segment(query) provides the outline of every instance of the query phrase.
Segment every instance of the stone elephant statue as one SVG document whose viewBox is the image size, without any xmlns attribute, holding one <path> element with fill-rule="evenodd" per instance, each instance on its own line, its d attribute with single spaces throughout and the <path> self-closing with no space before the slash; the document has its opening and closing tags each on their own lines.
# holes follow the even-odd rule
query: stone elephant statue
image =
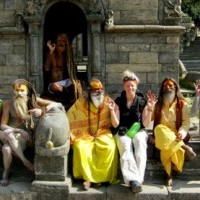
<svg viewBox="0 0 200 200">
<path fill-rule="evenodd" d="M 52 108 L 41 117 L 38 123 L 38 125 L 35 132 L 35 147 L 50 149 L 55 149 L 56 147 L 60 147 L 64 145 L 70 146 L 70 128 L 67 116 L 64 108 L 60 103 L 60 107 L 54 107 Z"/>
</svg>

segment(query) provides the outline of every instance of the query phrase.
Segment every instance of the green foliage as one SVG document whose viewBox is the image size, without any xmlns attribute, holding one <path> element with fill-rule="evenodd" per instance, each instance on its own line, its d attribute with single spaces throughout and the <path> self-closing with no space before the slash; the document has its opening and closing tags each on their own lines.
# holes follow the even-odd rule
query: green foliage
<svg viewBox="0 0 200 200">
<path fill-rule="evenodd" d="M 183 80 L 179 80 L 179 84 L 181 88 L 184 88 L 190 90 L 195 90 L 193 82 L 185 80 L 186 79 L 181 79 Z"/>
<path fill-rule="evenodd" d="M 198 21 L 200 21 L 200 1 L 198 0 L 182 0 L 182 11 L 190 16 L 193 20 L 197 22 Z"/>
</svg>

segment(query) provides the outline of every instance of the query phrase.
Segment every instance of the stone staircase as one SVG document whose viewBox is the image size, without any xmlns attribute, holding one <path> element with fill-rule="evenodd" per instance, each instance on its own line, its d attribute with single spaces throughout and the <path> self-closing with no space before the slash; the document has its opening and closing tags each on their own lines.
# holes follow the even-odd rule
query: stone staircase
<svg viewBox="0 0 200 200">
<path fill-rule="evenodd" d="M 183 63 L 185 66 L 188 72 L 189 71 L 195 71 L 200 72 L 200 36 L 197 36 L 195 40 L 196 41 L 191 42 L 191 44 L 190 46 L 185 48 L 183 52 L 180 54 L 180 58 Z"/>
<path fill-rule="evenodd" d="M 141 193 L 134 195 L 127 186 L 123 185 L 122 178 L 120 183 L 116 185 L 103 185 L 98 188 L 92 188 L 87 191 L 83 191 L 82 186 L 82 182 L 78 181 L 73 181 L 70 177 L 65 181 L 68 182 L 68 189 L 69 193 L 67 196 L 54 192 L 54 195 L 52 195 L 50 190 L 49 194 L 44 194 L 42 197 L 38 198 L 37 193 L 32 190 L 34 186 L 34 174 L 30 173 L 23 165 L 18 159 L 14 159 L 14 162 L 12 166 L 11 177 L 10 185 L 6 187 L 0 187 L 0 200 L 45 200 L 49 199 L 54 200 L 84 200 L 88 199 L 94 200 L 98 199 L 99 200 L 121 200 L 123 197 L 123 200 L 136 199 L 141 200 L 152 199 L 159 200 L 164 199 L 175 200 L 185 200 L 190 198 L 195 199 L 200 199 L 200 142 L 196 140 L 191 139 L 189 144 L 194 150 L 197 154 L 197 156 L 194 160 L 190 161 L 186 161 L 184 166 L 183 173 L 174 175 L 174 181 L 175 183 L 173 187 L 166 187 L 165 184 L 166 184 L 165 175 L 163 167 L 158 159 L 148 159 L 147 164 L 145 176 L 145 180 L 143 186 L 143 190 Z M 2 162 L 1 164 L 0 172 L 2 175 Z M 119 178 L 121 177 L 119 169 Z"/>
<path fill-rule="evenodd" d="M 10 184 L 6 187 L 0 187 L 0 200 L 76 200 L 88 200 L 88 198 L 92 200 L 130 200 L 134 199 L 143 200 L 149 199 L 150 200 L 187 200 L 191 198 L 195 200 L 200 199 L 200 160 L 199 121 L 198 117 L 196 117 L 191 119 L 191 126 L 190 130 L 191 138 L 189 145 L 193 148 L 197 155 L 195 159 L 190 161 L 186 160 L 182 174 L 174 174 L 174 181 L 175 183 L 173 187 L 166 187 L 166 178 L 164 170 L 157 156 L 156 159 L 152 157 L 152 146 L 148 145 L 148 159 L 145 174 L 145 180 L 143 186 L 143 191 L 140 193 L 135 195 L 131 192 L 129 187 L 125 186 L 122 179 L 121 173 L 119 168 L 119 178 L 121 182 L 115 185 L 105 185 L 105 184 L 98 188 L 90 188 L 88 192 L 82 189 L 82 181 L 75 181 L 68 176 L 65 182 L 49 182 L 45 183 L 41 181 L 38 186 L 40 190 L 40 185 L 49 192 L 42 194 L 38 196 L 37 192 L 38 188 L 34 189 L 38 185 L 34 175 L 25 168 L 20 160 L 16 158 L 14 158 L 11 171 Z M 32 151 L 29 150 L 25 152 L 33 162 L 34 155 Z M 2 165 L 3 166 L 1 154 L 0 155 L 0 177 L 3 171 Z M 61 191 L 56 189 L 55 185 L 61 185 Z M 150 133 L 152 129 L 151 125 L 148 129 Z M 69 158 L 69 162 L 71 162 L 71 158 Z"/>
</svg>

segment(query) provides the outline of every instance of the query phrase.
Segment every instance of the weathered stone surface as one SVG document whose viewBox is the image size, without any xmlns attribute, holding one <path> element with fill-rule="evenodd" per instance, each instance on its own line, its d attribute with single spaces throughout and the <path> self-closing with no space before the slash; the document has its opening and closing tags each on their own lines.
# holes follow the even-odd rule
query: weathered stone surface
<svg viewBox="0 0 200 200">
<path fill-rule="evenodd" d="M 12 11 L 5 10 L 1 10 L 0 15 L 0 24 L 5 25 L 5 26 L 8 25 L 14 25 L 13 18 L 14 14 L 14 10 Z"/>
<path fill-rule="evenodd" d="M 47 37 L 45 35 L 58 31 L 70 32 L 72 38 L 76 39 L 76 32 L 83 33 L 83 46 L 84 57 L 87 58 L 84 62 L 87 68 L 87 79 L 91 78 L 94 75 L 98 75 L 105 85 L 106 91 L 109 91 L 109 95 L 114 97 L 118 96 L 122 89 L 121 73 L 127 68 L 135 72 L 140 79 L 140 83 L 139 88 L 144 92 L 149 89 L 156 89 L 165 76 L 170 76 L 178 80 L 179 38 L 185 29 L 179 25 L 175 26 L 177 19 L 170 19 L 169 23 L 166 27 L 167 22 L 164 18 L 164 2 L 156 0 L 104 0 L 100 1 L 92 0 L 61 1 L 53 0 L 50 1 L 0 0 L 0 98 L 7 99 L 11 94 L 11 85 L 14 80 L 18 78 L 26 78 L 35 84 L 38 93 L 43 92 L 43 67 Z M 34 194 L 38 194 L 36 199 L 43 200 L 48 199 L 81 199 L 88 199 L 88 192 L 81 193 L 77 190 L 73 193 L 73 188 L 69 197 L 68 195 L 69 191 L 65 181 L 67 174 L 68 162 L 67 160 L 69 147 L 68 139 L 64 138 L 65 142 L 61 143 L 58 142 L 53 149 L 48 149 L 44 148 L 47 137 L 43 137 L 41 142 L 36 142 L 36 154 L 35 159 L 36 175 L 37 181 L 42 180 L 52 180 L 49 184 L 47 181 L 41 182 L 34 182 L 32 189 Z M 118 192 L 119 187 L 113 188 L 105 188 L 97 194 L 90 194 L 90 197 L 96 199 L 110 199 L 133 198 L 133 194 L 124 188 L 122 188 L 122 193 Z M 167 189 L 159 186 L 155 187 L 157 191 L 154 191 L 154 186 L 144 186 L 144 193 L 139 196 L 135 195 L 134 198 L 143 199 L 153 198 L 158 199 L 166 199 L 172 196 L 168 193 L 166 194 Z M 81 16 L 77 21 L 72 17 L 65 19 L 65 26 L 59 24 L 59 14 L 63 14 L 61 9 L 56 10 L 56 6 L 60 4 L 67 8 L 70 6 L 69 12 L 74 15 Z M 107 30 L 104 26 L 107 10 L 113 10 L 113 29 Z M 19 12 L 22 14 L 24 27 L 19 30 L 15 16 Z M 51 13 L 55 18 L 55 23 L 48 17 L 48 13 L 54 9 L 56 13 Z M 47 136 L 50 130 L 46 127 L 46 131 L 41 131 L 41 135 Z M 77 25 L 79 21 L 83 22 L 80 27 Z M 60 124 L 60 129 L 66 121 Z M 148 191 L 153 191 L 153 195 L 148 193 Z M 30 198 L 24 195 L 19 197 Z M 81 45 L 75 44 L 74 48 Z M 45 23 L 49 20 L 52 23 Z M 58 180 L 58 184 L 54 181 Z"/>
<path fill-rule="evenodd" d="M 129 63 L 138 64 L 158 64 L 158 53 L 150 52 L 132 52 L 128 55 L 130 55 Z"/>
<path fill-rule="evenodd" d="M 69 189 L 69 188 L 71 185 L 71 183 L 69 179 L 64 180 L 66 181 L 56 181 L 52 182 L 48 181 L 34 181 L 32 184 L 32 191 L 36 193 L 37 195 L 31 200 L 50 200 L 48 199 L 55 200 L 59 200 L 68 199 Z"/>
<path fill-rule="evenodd" d="M 67 174 L 68 164 L 67 166 L 68 161 L 67 159 L 67 155 L 62 156 L 50 157 L 38 156 L 36 153 L 35 158 L 35 172 L 36 180 L 47 181 L 65 181 Z"/>
<path fill-rule="evenodd" d="M 160 52 L 162 53 L 159 53 L 158 57 L 160 65 L 161 64 L 168 64 L 166 63 L 170 64 L 177 63 L 179 58 L 179 54 L 178 52 L 176 53 L 164 52 Z"/>
<path fill-rule="evenodd" d="M 15 75 L 17 76 L 22 75 L 26 75 L 26 68 L 23 66 L 2 66 L 0 69 L 0 73 L 2 76 L 5 75 L 11 76 L 13 75 L 13 71 L 15 71 Z"/>
<path fill-rule="evenodd" d="M 39 147 L 43 148 L 48 150 L 48 147 L 46 146 L 48 141 L 52 141 L 53 145 L 50 149 L 52 148 L 52 151 L 56 148 L 66 145 L 66 147 L 69 151 L 70 140 L 69 142 L 69 134 L 70 132 L 68 119 L 65 111 L 64 107 L 60 105 L 60 107 L 54 107 L 44 114 L 40 120 L 36 130 L 35 137 L 35 144 L 36 148 Z M 40 153 L 39 151 L 38 154 Z"/>
<path fill-rule="evenodd" d="M 151 47 L 151 51 L 154 52 L 174 52 L 178 53 L 179 51 L 179 45 L 175 44 L 164 44 L 166 45 L 160 44 L 152 44 Z"/>
<path fill-rule="evenodd" d="M 6 56 L 4 55 L 0 55 L 0 65 L 6 65 Z"/>
<path fill-rule="evenodd" d="M 23 54 L 10 54 L 6 56 L 6 64 L 10 66 L 12 65 L 13 66 L 19 66 L 17 65 L 21 66 L 24 66 L 25 64 L 25 55 Z"/>
</svg>

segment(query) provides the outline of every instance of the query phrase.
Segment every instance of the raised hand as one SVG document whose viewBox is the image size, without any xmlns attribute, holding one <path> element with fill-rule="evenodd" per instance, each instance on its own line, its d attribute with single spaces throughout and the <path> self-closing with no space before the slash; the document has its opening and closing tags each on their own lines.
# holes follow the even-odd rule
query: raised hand
<svg viewBox="0 0 200 200">
<path fill-rule="evenodd" d="M 55 49 L 56 45 L 55 43 L 51 43 L 51 40 L 48 40 L 47 45 L 50 51 L 50 54 L 54 54 L 53 53 Z"/>
<path fill-rule="evenodd" d="M 196 95 L 196 96 L 200 96 L 200 80 L 196 80 L 196 82 L 194 84 Z"/>
<path fill-rule="evenodd" d="M 34 109 L 29 110 L 29 112 L 32 116 L 36 117 L 40 117 L 42 114 L 42 109 L 38 108 L 34 108 Z"/>
<path fill-rule="evenodd" d="M 108 98 L 107 100 L 106 98 L 105 105 L 107 105 L 108 106 L 110 110 L 114 110 L 115 106 L 115 103 L 112 99 Z"/>
<path fill-rule="evenodd" d="M 153 111 L 156 103 L 157 101 L 157 95 L 152 92 L 153 91 L 148 91 L 146 95 L 147 97 L 147 107 L 148 109 Z"/>
</svg>

